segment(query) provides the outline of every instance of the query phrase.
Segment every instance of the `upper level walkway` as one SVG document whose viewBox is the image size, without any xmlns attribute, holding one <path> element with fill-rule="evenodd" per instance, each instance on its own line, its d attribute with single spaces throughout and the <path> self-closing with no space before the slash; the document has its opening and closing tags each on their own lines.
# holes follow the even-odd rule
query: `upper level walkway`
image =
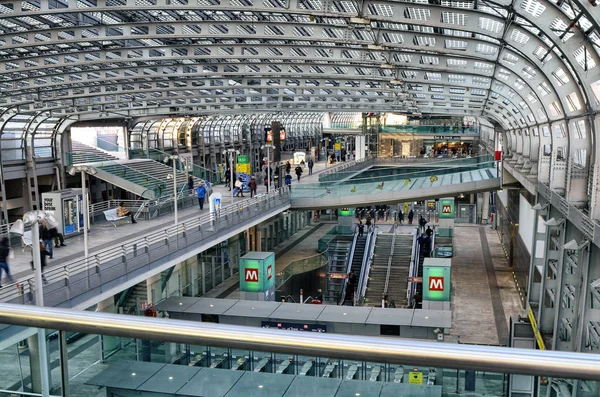
<svg viewBox="0 0 600 397">
<path fill-rule="evenodd" d="M 462 193 L 473 193 L 494 190 L 500 187 L 496 163 L 491 156 L 478 156 L 480 157 L 457 159 L 431 159 L 427 161 L 408 160 L 407 162 L 395 161 L 395 167 L 373 162 L 364 166 L 374 165 L 366 170 L 355 170 L 336 173 L 334 177 L 317 183 L 307 183 L 292 186 L 292 207 L 313 209 L 363 206 L 367 204 L 388 204 L 458 195 Z"/>
<path fill-rule="evenodd" d="M 87 261 L 84 255 L 82 236 L 66 240 L 67 247 L 54 248 L 54 260 L 48 260 L 48 264 L 43 273 L 47 282 L 43 289 L 45 305 L 83 309 L 118 293 L 223 241 L 290 208 L 289 192 L 285 189 L 274 190 L 267 194 L 260 194 L 253 198 L 237 199 L 232 203 L 226 188 L 218 187 L 223 192 L 224 204 L 218 217 L 208 213 L 208 203 L 202 212 L 197 206 L 179 212 L 179 223 L 175 225 L 173 216 L 165 216 L 153 220 L 124 225 L 115 228 L 111 225 L 96 226 L 90 231 L 89 242 L 90 251 Z M 15 283 L 9 283 L 4 279 L 3 287 L 0 291 L 0 302 L 34 304 L 35 278 L 30 266 L 32 250 L 16 248 L 15 258 L 8 261 L 15 274 Z"/>
</svg>

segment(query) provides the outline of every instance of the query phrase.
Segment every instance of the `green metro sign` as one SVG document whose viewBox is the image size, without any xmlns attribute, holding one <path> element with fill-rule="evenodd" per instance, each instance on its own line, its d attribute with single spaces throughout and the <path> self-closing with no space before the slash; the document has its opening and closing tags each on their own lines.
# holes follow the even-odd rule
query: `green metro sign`
<svg viewBox="0 0 600 397">
<path fill-rule="evenodd" d="M 455 204 L 454 199 L 440 199 L 439 202 L 439 218 L 453 219 L 455 216 Z"/>
<path fill-rule="evenodd" d="M 423 300 L 434 301 L 450 301 L 451 279 L 451 274 L 450 259 L 436 258 L 426 258 L 423 267 Z"/>
<path fill-rule="evenodd" d="M 263 292 L 268 290 L 274 285 L 275 277 L 275 266 L 274 253 L 270 252 L 249 252 L 249 253 L 240 258 L 239 274 L 240 280 L 240 290 L 247 292 Z"/>
</svg>

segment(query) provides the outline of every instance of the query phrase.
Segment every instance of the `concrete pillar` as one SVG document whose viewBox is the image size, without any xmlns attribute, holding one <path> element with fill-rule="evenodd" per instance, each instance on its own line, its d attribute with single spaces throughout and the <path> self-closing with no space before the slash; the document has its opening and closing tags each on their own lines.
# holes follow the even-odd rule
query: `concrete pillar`
<svg viewBox="0 0 600 397">
<path fill-rule="evenodd" d="M 482 219 L 482 223 L 484 224 L 488 224 L 489 208 L 490 196 L 490 192 L 484 192 L 483 195 Z"/>
</svg>

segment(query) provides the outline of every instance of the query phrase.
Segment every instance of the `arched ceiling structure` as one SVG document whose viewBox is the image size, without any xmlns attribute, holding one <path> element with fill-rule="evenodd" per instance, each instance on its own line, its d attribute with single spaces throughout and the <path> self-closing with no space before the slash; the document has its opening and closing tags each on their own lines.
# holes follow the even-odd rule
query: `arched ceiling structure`
<svg viewBox="0 0 600 397">
<path fill-rule="evenodd" d="M 600 111 L 600 8 L 591 0 L 504 0 L 482 1 L 421 0 L 413 1 L 365 0 L 27 0 L 0 2 L 0 112 L 77 119 L 239 113 L 262 111 L 380 111 L 484 116 L 510 130 L 594 114 Z"/>
</svg>

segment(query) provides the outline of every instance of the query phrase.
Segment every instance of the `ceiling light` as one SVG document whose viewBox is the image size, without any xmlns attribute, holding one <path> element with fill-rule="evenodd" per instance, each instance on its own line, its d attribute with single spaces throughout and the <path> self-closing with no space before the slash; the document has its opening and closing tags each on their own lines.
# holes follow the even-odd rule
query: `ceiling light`
<svg viewBox="0 0 600 397">
<path fill-rule="evenodd" d="M 366 47 L 370 50 L 379 51 L 384 51 L 385 49 L 382 45 L 376 44 L 370 44 Z"/>
<path fill-rule="evenodd" d="M 357 24 L 365 25 L 369 25 L 371 24 L 371 20 L 367 18 L 359 17 L 351 17 L 350 19 L 350 23 Z"/>
</svg>

